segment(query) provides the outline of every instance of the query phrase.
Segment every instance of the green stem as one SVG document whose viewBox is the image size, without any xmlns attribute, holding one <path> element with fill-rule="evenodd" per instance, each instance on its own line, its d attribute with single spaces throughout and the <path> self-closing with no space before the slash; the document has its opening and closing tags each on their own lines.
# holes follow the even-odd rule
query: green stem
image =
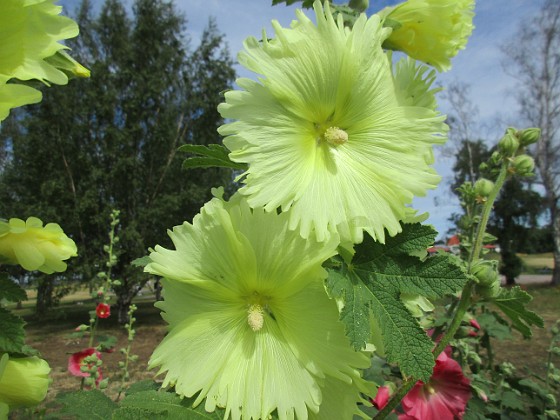
<svg viewBox="0 0 560 420">
<path fill-rule="evenodd" d="M 483 245 L 484 235 L 494 203 L 498 195 L 498 194 L 506 180 L 508 164 L 504 162 L 501 167 L 500 172 L 496 181 L 493 189 L 489 195 L 482 211 L 480 222 L 477 229 L 474 246 L 469 256 L 468 265 L 469 271 L 473 262 L 479 258 Z"/>
<path fill-rule="evenodd" d="M 476 232 L 475 241 L 468 260 L 468 266 L 469 272 L 473 262 L 479 258 L 483 243 L 484 235 L 494 202 L 507 177 L 508 162 L 504 162 L 502 166 L 494 187 L 489 196 L 482 210 L 481 219 Z M 468 280 L 463 289 L 461 295 L 455 314 L 447 330 L 444 335 L 435 347 L 433 351 L 435 358 L 443 351 L 453 337 L 460 326 L 464 316 L 471 303 L 471 295 L 475 285 L 474 280 Z M 411 378 L 404 381 L 397 391 L 382 410 L 377 413 L 374 419 L 384 419 L 392 412 L 417 381 Z"/>
<path fill-rule="evenodd" d="M 90 323 L 90 332 L 89 343 L 88 347 L 90 348 L 93 346 L 94 338 L 95 335 L 98 322 L 98 320 L 97 316 L 96 316 L 93 323 L 94 324 Z"/>
</svg>

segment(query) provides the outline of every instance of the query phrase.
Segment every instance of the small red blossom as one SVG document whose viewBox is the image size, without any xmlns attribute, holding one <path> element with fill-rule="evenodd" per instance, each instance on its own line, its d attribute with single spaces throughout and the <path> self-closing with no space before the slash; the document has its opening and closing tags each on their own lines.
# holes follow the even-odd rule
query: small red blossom
<svg viewBox="0 0 560 420">
<path fill-rule="evenodd" d="M 479 330 L 481 329 L 480 324 L 475 320 L 477 319 L 472 318 L 469 322 L 471 326 L 477 330 Z"/>
<path fill-rule="evenodd" d="M 71 374 L 75 376 L 82 377 L 89 377 L 90 373 L 81 371 L 81 366 L 85 364 L 84 359 L 89 356 L 96 354 L 97 358 L 101 360 L 101 353 L 94 348 L 87 348 L 83 350 L 75 353 L 70 356 L 68 362 L 68 369 Z M 97 385 L 102 379 L 102 373 L 100 368 L 98 368 L 98 376 L 96 380 Z M 89 368 L 94 367 L 92 366 L 88 366 Z"/>
<path fill-rule="evenodd" d="M 468 335 L 470 337 L 477 337 L 478 335 L 476 331 L 474 330 L 469 330 Z"/>
<path fill-rule="evenodd" d="M 463 416 L 467 403 L 471 396 L 470 381 L 464 376 L 459 364 L 444 351 L 437 358 L 432 376 L 427 384 L 418 381 L 412 390 L 402 399 L 402 406 L 405 414 L 399 415 L 399 420 L 452 420 Z"/>
<path fill-rule="evenodd" d="M 376 395 L 374 399 L 371 400 L 373 404 L 378 410 L 382 410 L 385 406 L 390 398 L 390 391 L 389 387 L 385 386 L 380 386 Z"/>
<path fill-rule="evenodd" d="M 110 315 L 110 305 L 103 303 L 99 303 L 96 308 L 96 313 L 99 318 L 108 318 Z"/>
</svg>

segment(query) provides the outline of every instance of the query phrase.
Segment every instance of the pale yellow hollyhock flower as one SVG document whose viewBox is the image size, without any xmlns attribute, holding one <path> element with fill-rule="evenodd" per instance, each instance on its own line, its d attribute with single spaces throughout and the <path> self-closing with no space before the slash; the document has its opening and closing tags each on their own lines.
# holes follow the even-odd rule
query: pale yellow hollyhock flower
<svg viewBox="0 0 560 420">
<path fill-rule="evenodd" d="M 314 237 L 323 242 L 335 230 L 342 242 L 361 243 L 364 229 L 376 240 L 383 242 L 386 234 L 393 236 L 401 231 L 400 221 L 405 219 L 414 196 L 424 196 L 427 190 L 436 187 L 440 178 L 430 166 L 432 146 L 446 141 L 445 118 L 436 111 L 429 85 L 431 77 L 409 73 L 410 67 L 394 68 L 381 46 L 392 29 L 382 27 L 379 15 L 368 18 L 362 14 L 351 29 L 345 28 L 341 16 L 335 22 L 327 4 L 324 9 L 318 1 L 314 5 L 317 25 L 298 10 L 298 20 L 288 30 L 274 21 L 275 37 L 271 40 L 263 33 L 262 41 L 250 37 L 245 42 L 245 50 L 239 54 L 239 62 L 250 70 L 261 75 L 258 82 L 247 79 L 236 80 L 242 90 L 226 92 L 225 101 L 218 108 L 223 117 L 232 121 L 219 128 L 233 161 L 248 163 L 240 193 L 246 196 L 250 207 L 263 207 L 270 212 L 287 211 L 290 229 L 298 230 L 303 238 Z M 410 99 L 411 89 L 429 98 Z M 402 77 L 414 77 L 413 81 L 403 82 Z"/>
<path fill-rule="evenodd" d="M 68 76 L 57 67 L 56 63 L 52 64 L 45 60 L 66 48 L 59 41 L 77 36 L 79 31 L 77 24 L 72 19 L 60 15 L 63 7 L 55 5 L 57 0 L 1 0 L 0 5 L 0 122 L 8 115 L 10 109 L 24 104 L 40 102 L 42 94 L 37 90 L 27 86 L 14 87 L 9 81 L 14 78 L 23 81 L 35 79 L 47 84 L 52 83 L 62 85 L 68 82 Z"/>
<path fill-rule="evenodd" d="M 74 241 L 67 236 L 57 223 L 48 223 L 45 227 L 40 219 L 31 216 L 25 221 L 13 217 L 8 222 L 0 220 L 0 263 L 18 264 L 28 271 L 38 270 L 48 274 L 65 271 L 67 266 L 64 260 L 77 255 L 77 249 Z"/>
<path fill-rule="evenodd" d="M 392 27 L 393 31 L 383 45 L 386 48 L 405 52 L 411 57 L 422 61 L 434 67 L 440 71 L 447 71 L 451 66 L 451 60 L 460 50 L 465 48 L 467 41 L 473 30 L 474 0 L 408 0 L 396 6 L 386 8 L 379 12 L 386 26 Z"/>
<path fill-rule="evenodd" d="M 186 222 L 169 233 L 175 249 L 166 249 L 156 245 L 145 271 L 162 277 L 164 301 L 156 303 L 169 325 L 169 332 L 153 353 L 148 366 L 161 368 L 159 373 L 165 373 L 163 387 L 174 386 L 177 393 L 189 397 L 196 395 L 195 406 L 205 400 L 205 409 L 212 413 L 216 407 L 226 408 L 225 419 L 267 419 L 274 411 L 280 420 L 297 419 L 351 419 L 361 413 L 356 403 L 364 402 L 359 393 L 372 391 L 360 376 L 360 370 L 369 366 L 369 358 L 362 352 L 353 351 L 340 320 L 336 302 L 328 298 L 323 283 L 327 274 L 321 263 L 336 253 L 338 238 L 335 233 L 325 242 L 302 238 L 299 233 L 287 229 L 288 214 L 253 209 L 238 194 L 228 203 L 215 198 L 207 203 L 191 224 Z"/>
<path fill-rule="evenodd" d="M 24 406 L 31 406 L 39 404 L 45 398 L 48 388 L 50 367 L 46 361 L 37 357 L 10 358 L 7 353 L 0 357 L 0 405 L 3 404 L 11 409 Z M 0 410 L 0 419 L 2 418 Z"/>
</svg>

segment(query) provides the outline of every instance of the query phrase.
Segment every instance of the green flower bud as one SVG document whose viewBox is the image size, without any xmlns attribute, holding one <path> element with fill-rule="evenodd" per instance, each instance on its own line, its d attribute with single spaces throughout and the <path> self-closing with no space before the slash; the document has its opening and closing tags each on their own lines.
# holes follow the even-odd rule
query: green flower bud
<svg viewBox="0 0 560 420">
<path fill-rule="evenodd" d="M 369 0 L 350 0 L 349 5 L 349 7 L 361 13 L 365 11 L 369 6 Z"/>
<path fill-rule="evenodd" d="M 493 152 L 490 158 L 490 163 L 494 165 L 499 165 L 501 162 L 502 157 L 501 156 L 499 152 L 495 151 L 496 152 Z"/>
<path fill-rule="evenodd" d="M 476 287 L 476 293 L 482 297 L 489 298 L 495 297 L 498 296 L 501 290 L 501 285 L 499 279 L 497 279 L 499 280 L 493 283 L 489 286 L 481 285 L 483 284 L 478 284 Z"/>
<path fill-rule="evenodd" d="M 46 361 L 37 357 L 11 358 L 6 353 L 0 356 L 0 405 L 4 404 L 11 408 L 14 407 L 31 406 L 39 403 L 45 398 L 49 383 L 49 377 L 50 367 Z"/>
<path fill-rule="evenodd" d="M 497 261 L 479 260 L 472 264 L 471 273 L 475 276 L 477 280 L 479 285 L 483 286 L 488 287 L 492 286 L 495 282 L 499 282 L 499 275 L 497 269 Z"/>
<path fill-rule="evenodd" d="M 516 173 L 521 176 L 530 176 L 533 174 L 533 170 L 535 165 L 534 159 L 527 155 L 518 155 L 513 160 L 513 167 Z"/>
<path fill-rule="evenodd" d="M 488 179 L 482 178 L 478 180 L 477 180 L 474 186 L 474 190 L 476 195 L 485 198 L 489 196 L 492 191 L 494 187 L 494 183 Z"/>
<path fill-rule="evenodd" d="M 99 382 L 99 389 L 106 389 L 108 386 L 108 380 L 109 382 L 108 378 L 106 378 Z"/>
<path fill-rule="evenodd" d="M 520 142 L 521 146 L 527 146 L 536 143 L 539 139 L 541 135 L 541 129 L 539 128 L 529 128 L 519 132 L 519 134 Z"/>
<path fill-rule="evenodd" d="M 518 149 L 520 144 L 515 134 L 508 129 L 506 133 L 498 143 L 498 148 L 501 153 L 506 156 L 513 156 Z"/>
</svg>

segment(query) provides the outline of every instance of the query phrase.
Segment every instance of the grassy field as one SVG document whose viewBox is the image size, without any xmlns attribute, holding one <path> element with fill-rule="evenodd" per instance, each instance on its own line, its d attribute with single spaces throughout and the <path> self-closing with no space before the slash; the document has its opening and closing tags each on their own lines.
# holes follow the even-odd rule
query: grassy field
<svg viewBox="0 0 560 420">
<path fill-rule="evenodd" d="M 552 253 L 545 253 L 541 254 L 517 254 L 522 259 L 524 266 L 525 270 L 524 271 L 528 273 L 548 272 L 552 271 L 554 265 Z"/>
<path fill-rule="evenodd" d="M 68 374 L 67 367 L 69 355 L 89 346 L 87 340 L 72 338 L 71 334 L 76 326 L 88 323 L 88 311 L 94 309 L 93 303 L 89 300 L 87 292 L 83 291 L 72 294 L 63 300 L 60 305 L 47 316 L 37 320 L 32 314 L 33 300 L 27 301 L 22 309 L 15 311 L 26 319 L 27 323 L 28 344 L 39 350 L 52 368 L 51 376 L 53 380 L 47 399 L 48 402 L 59 392 L 79 389 L 81 380 Z M 530 372 L 540 374 L 544 373 L 544 364 L 550 337 L 548 330 L 555 320 L 560 318 L 560 287 L 540 286 L 526 286 L 535 299 L 528 306 L 545 319 L 545 329 L 534 328 L 533 338 L 529 341 L 522 338 L 520 334 L 514 333 L 513 340 L 494 342 L 496 361 L 510 361 L 522 372 L 526 369 Z M 131 372 L 132 380 L 153 378 L 155 372 L 147 370 L 147 363 L 153 350 L 166 334 L 165 324 L 161 318 L 159 312 L 153 305 L 153 296 L 145 295 L 136 301 L 139 308 L 137 312 L 137 334 L 133 344 L 132 353 L 139 355 L 139 360 L 132 365 Z M 118 348 L 126 346 L 126 331 L 116 322 L 116 316 L 101 320 L 97 334 L 115 336 L 118 340 L 115 353 L 103 353 L 103 374 L 111 380 L 108 392 L 110 396 L 116 396 L 119 383 L 116 374 L 118 370 L 118 362 L 123 360 Z M 556 364 L 560 364 L 560 360 L 555 360 Z"/>
</svg>

